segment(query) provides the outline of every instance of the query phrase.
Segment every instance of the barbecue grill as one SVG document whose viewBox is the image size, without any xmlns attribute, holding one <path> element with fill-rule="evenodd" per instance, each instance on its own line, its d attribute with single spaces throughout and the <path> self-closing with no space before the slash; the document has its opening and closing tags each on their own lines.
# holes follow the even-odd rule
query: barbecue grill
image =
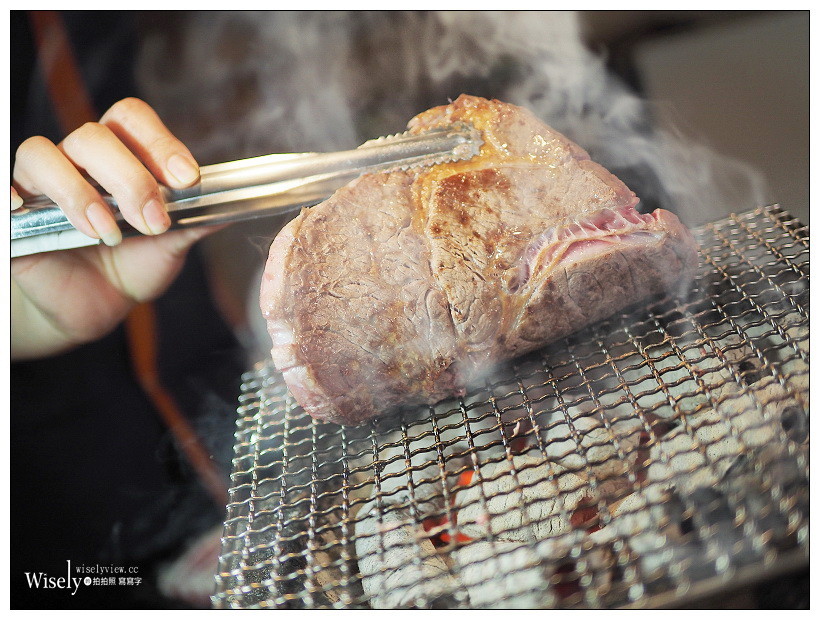
<svg viewBox="0 0 820 620">
<path fill-rule="evenodd" d="M 673 296 L 658 296 L 498 369 L 463 397 L 428 407 L 409 409 L 357 428 L 314 422 L 299 408 L 270 362 L 261 362 L 244 375 L 238 415 L 230 493 L 213 603 L 218 608 L 516 607 L 599 608 L 670 606 L 807 565 L 809 544 L 809 251 L 808 228 L 776 205 L 729 217 L 693 231 L 700 246 L 700 269 L 692 285 Z"/>
</svg>

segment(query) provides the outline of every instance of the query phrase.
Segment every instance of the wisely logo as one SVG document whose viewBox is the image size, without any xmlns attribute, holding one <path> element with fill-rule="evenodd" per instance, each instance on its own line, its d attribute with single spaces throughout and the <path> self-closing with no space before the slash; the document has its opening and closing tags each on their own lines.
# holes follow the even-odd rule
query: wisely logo
<svg viewBox="0 0 820 620">
<path fill-rule="evenodd" d="M 41 572 L 32 573 L 28 572 L 24 572 L 29 588 L 52 589 L 62 589 L 69 590 L 71 595 L 75 595 L 79 586 L 83 581 L 83 577 L 73 577 L 71 569 L 71 561 L 67 559 L 67 570 L 66 575 L 57 577 L 48 575 L 47 573 Z M 90 582 L 90 578 L 84 578 Z"/>
</svg>

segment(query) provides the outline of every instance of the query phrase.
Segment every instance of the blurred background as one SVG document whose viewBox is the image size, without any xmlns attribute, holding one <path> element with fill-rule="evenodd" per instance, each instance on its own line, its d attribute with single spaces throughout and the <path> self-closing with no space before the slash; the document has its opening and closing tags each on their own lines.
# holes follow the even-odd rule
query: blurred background
<svg viewBox="0 0 820 620">
<path fill-rule="evenodd" d="M 642 199 L 642 209 L 668 208 L 692 226 L 776 202 L 809 224 L 809 11 L 401 12 L 31 12 L 11 12 L 11 153 L 28 136 L 39 134 L 56 141 L 121 98 L 135 95 L 148 101 L 203 165 L 274 152 L 349 149 L 372 137 L 401 131 L 414 114 L 466 92 L 527 106 L 622 178 Z M 255 301 L 268 244 L 286 220 L 231 226 L 197 245 L 173 287 L 157 303 L 160 376 L 195 432 L 181 437 L 134 378 L 124 329 L 98 342 L 51 359 L 12 365 L 12 488 L 12 607 L 207 607 L 224 507 L 187 458 L 189 441 L 208 454 L 215 474 L 227 487 L 239 375 L 270 348 Z M 61 572 L 67 559 L 77 563 L 110 562 L 140 567 L 141 587 L 86 591 L 74 599 L 25 587 L 24 571 Z M 703 604 L 717 606 L 793 608 L 808 605 L 807 572 Z M 183 553 L 200 549 L 199 564 Z"/>
<path fill-rule="evenodd" d="M 610 67 L 655 104 L 654 122 L 671 130 L 677 128 L 691 139 L 712 147 L 720 154 L 749 163 L 764 175 L 767 185 L 763 198 L 766 203 L 778 203 L 809 224 L 809 12 L 778 12 L 602 11 L 583 14 L 588 42 L 607 51 Z M 729 206 L 717 204 L 716 209 L 728 210 Z M 731 205 L 732 209 L 741 210 L 741 205 Z"/>
</svg>

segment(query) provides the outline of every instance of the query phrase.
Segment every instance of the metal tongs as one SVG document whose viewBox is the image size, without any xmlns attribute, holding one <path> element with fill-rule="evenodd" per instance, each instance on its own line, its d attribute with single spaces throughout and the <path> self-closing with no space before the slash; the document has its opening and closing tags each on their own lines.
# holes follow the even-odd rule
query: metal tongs
<svg viewBox="0 0 820 620">
<path fill-rule="evenodd" d="M 287 213 L 325 200 L 337 189 L 362 174 L 468 159 L 478 154 L 482 142 L 479 131 L 469 125 L 460 123 L 411 135 L 407 133 L 374 139 L 353 150 L 327 153 L 303 153 L 275 154 L 200 167 L 200 183 L 190 188 L 176 190 L 161 186 L 173 229 L 241 221 Z M 44 195 L 27 200 L 11 216 L 11 257 L 99 244 L 100 240 L 88 236 L 73 227 L 58 206 Z M 124 236 L 140 234 L 122 218 L 112 197 L 102 192 L 104 200 L 112 207 Z"/>
</svg>

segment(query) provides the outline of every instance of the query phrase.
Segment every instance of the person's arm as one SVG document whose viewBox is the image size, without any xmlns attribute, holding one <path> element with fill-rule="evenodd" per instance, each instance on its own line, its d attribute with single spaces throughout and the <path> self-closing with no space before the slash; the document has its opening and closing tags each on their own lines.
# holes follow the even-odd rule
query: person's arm
<svg viewBox="0 0 820 620">
<path fill-rule="evenodd" d="M 11 260 L 11 287 L 12 359 L 25 359 L 55 354 L 105 335 L 115 327 L 135 304 L 159 296 L 179 271 L 188 248 L 210 230 L 200 229 L 166 232 L 170 223 L 156 180 L 175 188 L 187 187 L 199 179 L 198 165 L 186 147 L 174 137 L 148 105 L 135 98 L 116 103 L 98 122 L 85 124 L 56 145 L 41 137 L 28 138 L 17 151 L 11 193 L 12 209 L 21 205 L 19 196 L 45 194 L 60 206 L 74 226 L 89 236 L 102 239 L 105 245 L 20 257 Z M 93 186 L 83 178 L 83 170 L 114 197 L 126 221 L 145 235 L 123 241 L 110 209 Z"/>
</svg>

